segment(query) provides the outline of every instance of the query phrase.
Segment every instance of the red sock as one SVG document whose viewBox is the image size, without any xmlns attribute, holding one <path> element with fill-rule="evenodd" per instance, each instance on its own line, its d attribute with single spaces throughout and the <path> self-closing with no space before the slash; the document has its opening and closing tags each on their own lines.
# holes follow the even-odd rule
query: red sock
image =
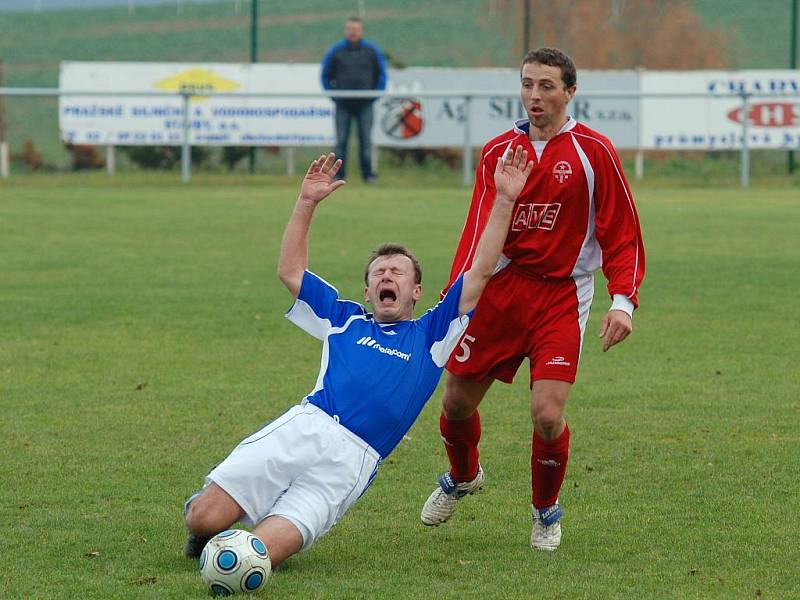
<svg viewBox="0 0 800 600">
<path fill-rule="evenodd" d="M 538 509 L 547 507 L 556 503 L 565 475 L 568 461 L 570 433 L 569 427 L 565 425 L 564 431 L 559 437 L 551 441 L 546 441 L 534 432 L 532 440 L 531 470 L 532 476 L 532 504 Z"/>
<path fill-rule="evenodd" d="M 479 469 L 479 457 L 478 446 L 481 435 L 480 415 L 477 410 L 466 420 L 448 420 L 442 413 L 440 417 L 440 430 L 451 466 L 450 474 L 456 482 L 470 481 L 476 477 Z"/>
</svg>

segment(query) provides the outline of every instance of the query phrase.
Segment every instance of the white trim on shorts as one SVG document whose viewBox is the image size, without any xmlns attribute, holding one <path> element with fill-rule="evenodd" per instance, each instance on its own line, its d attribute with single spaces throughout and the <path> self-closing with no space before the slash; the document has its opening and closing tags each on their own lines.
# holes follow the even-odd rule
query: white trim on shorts
<svg viewBox="0 0 800 600">
<path fill-rule="evenodd" d="M 372 447 L 316 406 L 306 403 L 291 408 L 279 417 L 243 440 L 207 477 L 207 482 L 214 482 L 233 498 L 246 514 L 240 521 L 247 526 L 254 526 L 269 516 L 282 516 L 296 526 L 302 534 L 304 551 L 329 531 L 369 486 L 377 473 L 381 457 Z"/>
</svg>

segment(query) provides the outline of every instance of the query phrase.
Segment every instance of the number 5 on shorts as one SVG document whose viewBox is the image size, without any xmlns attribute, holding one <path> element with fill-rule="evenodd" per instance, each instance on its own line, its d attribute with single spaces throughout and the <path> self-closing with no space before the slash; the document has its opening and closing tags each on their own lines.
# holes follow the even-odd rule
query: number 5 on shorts
<svg viewBox="0 0 800 600">
<path fill-rule="evenodd" d="M 476 338 L 466 333 L 459 344 L 462 351 L 462 353 L 454 356 L 455 360 L 459 362 L 466 362 L 469 358 L 471 353 L 471 349 L 467 344 L 467 342 L 474 342 Z"/>
</svg>

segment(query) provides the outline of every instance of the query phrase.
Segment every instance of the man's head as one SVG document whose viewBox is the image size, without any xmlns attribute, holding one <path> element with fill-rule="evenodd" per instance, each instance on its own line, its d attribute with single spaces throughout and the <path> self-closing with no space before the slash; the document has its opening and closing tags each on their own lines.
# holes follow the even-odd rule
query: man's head
<svg viewBox="0 0 800 600">
<path fill-rule="evenodd" d="M 348 19 L 345 24 L 344 31 L 345 38 L 351 43 L 356 43 L 363 39 L 363 34 L 364 32 L 362 20 L 358 17 L 353 16 Z"/>
<path fill-rule="evenodd" d="M 392 322 L 412 319 L 415 302 L 422 296 L 422 272 L 418 261 L 408 249 L 398 244 L 383 244 L 372 252 L 365 269 L 365 299 L 372 307 L 375 319 L 379 322 Z"/>
<path fill-rule="evenodd" d="M 541 131 L 554 133 L 566 122 L 566 107 L 576 91 L 576 68 L 569 56 L 554 48 L 538 48 L 527 53 L 522 62 L 520 74 L 521 78 L 521 99 L 532 125 Z"/>
</svg>

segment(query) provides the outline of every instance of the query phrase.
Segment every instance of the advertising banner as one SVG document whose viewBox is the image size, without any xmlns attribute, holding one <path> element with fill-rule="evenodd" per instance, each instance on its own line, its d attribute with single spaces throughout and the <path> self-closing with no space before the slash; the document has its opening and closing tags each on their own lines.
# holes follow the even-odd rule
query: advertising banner
<svg viewBox="0 0 800 600">
<path fill-rule="evenodd" d="M 642 149 L 678 149 L 723 150 L 742 148 L 742 121 L 747 118 L 747 145 L 751 148 L 795 149 L 800 147 L 800 73 L 791 70 L 753 71 L 718 71 L 642 72 L 641 81 L 642 93 L 701 94 L 705 97 L 642 98 Z M 743 110 L 742 92 L 758 94 L 749 99 L 746 116 Z M 787 96 L 772 96 L 768 94 L 794 94 Z"/>
<path fill-rule="evenodd" d="M 181 96 L 126 96 L 124 93 L 193 91 L 189 116 L 190 142 L 195 145 L 286 146 L 329 146 L 334 144 L 333 106 L 328 98 L 282 98 L 218 97 L 204 96 L 203 92 L 248 93 L 316 93 L 320 91 L 319 64 L 208 64 L 63 62 L 60 73 L 60 88 L 68 94 L 60 97 L 59 120 L 62 138 L 65 142 L 102 145 L 181 145 L 183 137 L 183 105 Z M 119 93 L 119 96 L 69 96 L 69 91 L 81 91 Z"/>
<path fill-rule="evenodd" d="M 462 95 L 443 98 L 427 98 L 418 94 L 425 91 L 496 92 L 496 96 L 477 96 L 470 99 L 470 145 L 480 148 L 491 139 L 512 127 L 514 121 L 527 117 L 520 100 L 519 70 L 514 69 L 467 69 L 418 67 L 391 71 L 387 91 L 409 94 L 405 97 L 382 99 L 379 103 L 373 139 L 377 145 L 395 147 L 434 147 L 463 146 L 465 138 L 465 118 L 466 102 Z M 619 148 L 635 148 L 638 141 L 638 98 L 591 98 L 591 91 L 627 93 L 638 91 L 638 73 L 631 71 L 580 71 L 578 75 L 578 93 L 568 109 L 569 114 L 612 139 Z"/>
<path fill-rule="evenodd" d="M 269 98 L 203 96 L 203 92 L 246 93 L 321 93 L 318 64 L 209 64 L 68 62 L 61 64 L 60 87 L 66 93 L 59 101 L 61 139 L 70 143 L 109 145 L 181 145 L 184 119 L 181 97 L 126 96 L 125 93 L 193 91 L 189 115 L 190 143 L 200 145 L 334 146 L 335 141 L 333 121 L 334 105 L 330 99 L 289 97 Z M 431 98 L 417 95 L 427 91 L 474 91 L 497 92 L 496 96 L 473 97 L 470 102 L 470 144 L 477 148 L 512 126 L 515 120 L 526 117 L 519 98 L 519 72 L 515 69 L 465 69 L 421 67 L 390 71 L 387 91 L 409 94 L 403 97 L 379 99 L 375 104 L 374 144 L 382 147 L 456 147 L 464 145 L 466 101 L 460 96 Z M 638 137 L 638 102 L 634 99 L 601 99 L 588 96 L 592 90 L 627 92 L 638 89 L 638 73 L 617 71 L 600 72 L 584 71 L 579 73 L 579 94 L 569 108 L 570 114 L 611 138 L 619 148 L 635 147 Z M 70 96 L 69 91 L 98 92 L 120 95 Z"/>
</svg>

